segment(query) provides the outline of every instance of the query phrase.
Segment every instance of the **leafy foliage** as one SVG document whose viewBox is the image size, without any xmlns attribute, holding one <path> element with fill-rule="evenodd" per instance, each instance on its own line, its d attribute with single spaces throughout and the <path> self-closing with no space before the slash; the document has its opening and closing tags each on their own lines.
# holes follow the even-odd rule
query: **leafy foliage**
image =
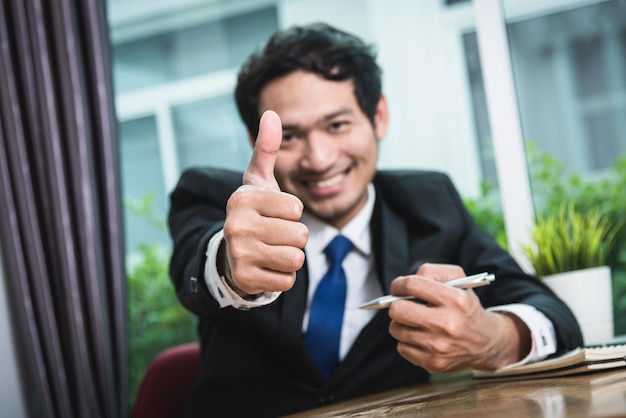
<svg viewBox="0 0 626 418">
<path fill-rule="evenodd" d="M 576 213 L 583 214 L 597 211 L 603 220 L 615 227 L 614 245 L 608 249 L 606 264 L 611 265 L 613 280 L 613 290 L 615 317 L 615 331 L 617 335 L 626 333 L 626 226 L 623 222 L 626 218 L 626 157 L 622 156 L 615 163 L 608 175 L 596 180 L 584 179 L 577 173 L 567 173 L 564 166 L 553 156 L 540 152 L 533 142 L 527 141 L 526 150 L 538 219 L 550 217 L 570 204 Z M 465 203 L 481 227 L 493 236 L 505 249 L 505 232 L 500 205 L 493 201 L 498 199 L 496 188 L 484 186 L 482 195 L 476 199 L 467 199 Z"/>
<path fill-rule="evenodd" d="M 147 366 L 154 356 L 164 349 L 183 342 L 193 341 L 197 339 L 195 331 L 195 321 L 192 315 L 182 308 L 176 297 L 174 289 L 168 276 L 169 251 L 155 244 L 141 246 L 139 253 L 140 260 L 128 271 L 127 276 L 130 316 L 130 357 L 131 393 L 134 394 Z"/>
<path fill-rule="evenodd" d="M 130 405 L 132 406 L 138 386 L 150 361 L 162 350 L 178 344 L 197 340 L 195 328 L 195 317 L 183 308 L 177 299 L 175 290 L 169 278 L 168 267 L 172 250 L 161 244 L 151 243 L 140 246 L 137 252 L 129 256 L 127 262 L 127 283 L 129 306 L 130 364 Z M 134 205 L 130 208 L 136 215 L 145 218 L 156 228 L 165 228 L 165 224 L 153 213 L 152 198 L 149 193 L 142 199 L 134 201 L 125 200 L 126 205 Z"/>
<path fill-rule="evenodd" d="M 481 194 L 479 198 L 475 199 L 464 199 L 464 203 L 468 210 L 472 215 L 474 219 L 483 230 L 493 237 L 502 248 L 507 249 L 507 241 L 502 209 L 499 197 L 494 186 L 484 181 L 481 185 Z"/>
<path fill-rule="evenodd" d="M 155 194 L 152 192 L 147 192 L 140 198 L 136 198 L 128 196 L 124 197 L 124 206 L 129 210 L 132 215 L 146 220 L 153 228 L 163 230 L 167 229 L 167 225 L 164 218 L 155 212 L 154 208 Z"/>
<path fill-rule="evenodd" d="M 608 218 L 602 216 L 597 208 L 583 213 L 577 212 L 571 203 L 564 204 L 555 212 L 551 212 L 547 216 L 539 215 L 532 231 L 532 245 L 523 245 L 522 249 L 534 267 L 537 275 L 542 276 L 581 269 L 606 265 L 608 252 L 614 241 L 620 225 L 611 223 Z"/>
<path fill-rule="evenodd" d="M 626 226 L 623 222 L 626 218 L 626 157 L 622 157 L 616 161 L 608 175 L 596 180 L 585 180 L 577 173 L 566 174 L 565 170 L 562 164 L 552 156 L 540 153 L 534 144 L 531 142 L 527 144 L 527 153 L 534 191 L 541 214 L 557 213 L 564 204 L 571 204 L 577 213 L 585 213 L 597 210 L 602 217 L 611 225 L 616 225 L 615 245 L 611 248 L 607 256 L 607 263 L 613 267 L 626 269 Z"/>
</svg>

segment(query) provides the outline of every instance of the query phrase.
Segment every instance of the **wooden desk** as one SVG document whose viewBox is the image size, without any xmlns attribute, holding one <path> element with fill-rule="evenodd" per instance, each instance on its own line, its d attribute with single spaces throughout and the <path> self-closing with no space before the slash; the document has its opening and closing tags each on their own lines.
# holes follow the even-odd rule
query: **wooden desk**
<svg viewBox="0 0 626 418">
<path fill-rule="evenodd" d="M 322 417 L 504 417 L 508 418 L 527 417 L 548 417 L 552 418 L 579 417 L 626 417 L 626 369 L 617 369 L 612 371 L 574 376 L 511 382 L 482 381 L 473 379 L 469 374 L 463 373 L 450 377 L 441 378 L 428 383 L 382 393 L 293 415 L 292 418 Z"/>
</svg>

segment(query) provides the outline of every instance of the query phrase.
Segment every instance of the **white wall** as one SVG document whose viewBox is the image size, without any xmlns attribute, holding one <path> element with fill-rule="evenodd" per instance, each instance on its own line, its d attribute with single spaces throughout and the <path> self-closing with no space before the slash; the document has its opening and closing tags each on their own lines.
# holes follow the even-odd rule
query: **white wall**
<svg viewBox="0 0 626 418">
<path fill-rule="evenodd" d="M 9 317 L 8 303 L 7 298 L 4 273 L 2 262 L 1 253 L 0 254 L 0 371 L 2 371 L 2 378 L 0 378 L 0 417 L 13 418 L 25 418 L 26 416 L 17 364 L 17 360 L 12 335 L 11 323 Z"/>
</svg>

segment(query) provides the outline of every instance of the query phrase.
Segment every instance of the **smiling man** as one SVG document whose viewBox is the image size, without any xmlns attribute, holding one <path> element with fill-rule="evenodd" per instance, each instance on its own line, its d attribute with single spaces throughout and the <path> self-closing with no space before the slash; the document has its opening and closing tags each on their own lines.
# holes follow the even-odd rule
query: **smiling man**
<svg viewBox="0 0 626 418">
<path fill-rule="evenodd" d="M 362 209 L 367 199 L 367 185 L 372 179 L 375 173 L 379 141 L 385 136 L 387 125 L 387 107 L 384 97 L 379 97 L 373 124 L 361 110 L 354 94 L 354 84 L 351 80 L 329 81 L 313 73 L 299 70 L 274 80 L 266 85 L 260 93 L 259 102 L 259 111 L 272 110 L 278 113 L 282 119 L 283 138 L 274 168 L 276 178 L 283 191 L 299 197 L 308 212 L 340 229 Z"/>
<path fill-rule="evenodd" d="M 278 31 L 261 51 L 252 55 L 241 70 L 236 91 L 237 104 L 255 150 L 245 174 L 210 168 L 186 170 L 171 197 L 170 229 L 174 242 L 170 273 L 182 304 L 198 316 L 202 354 L 201 367 L 187 416 L 277 416 L 426 380 L 430 373 L 470 368 L 491 370 L 517 362 L 533 362 L 582 343 L 581 333 L 571 312 L 539 280 L 524 273 L 510 256 L 473 222 L 447 175 L 422 171 L 376 171 L 378 148 L 387 131 L 388 109 L 381 85 L 381 74 L 371 48 L 355 37 L 326 25 L 318 24 Z M 444 286 L 447 281 L 487 270 L 498 278 L 491 285 L 471 291 Z M 413 296 L 427 303 L 398 300 L 385 311 L 358 310 L 363 303 L 387 293 Z"/>
</svg>

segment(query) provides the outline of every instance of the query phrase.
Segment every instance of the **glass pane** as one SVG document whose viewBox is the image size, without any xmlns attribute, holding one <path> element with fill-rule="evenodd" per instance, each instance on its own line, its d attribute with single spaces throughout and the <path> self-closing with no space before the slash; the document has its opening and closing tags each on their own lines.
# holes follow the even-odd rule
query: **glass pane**
<svg viewBox="0 0 626 418">
<path fill-rule="evenodd" d="M 115 44 L 113 48 L 115 88 L 117 92 L 122 92 L 144 88 L 238 66 L 257 45 L 259 40 L 268 37 L 277 26 L 276 10 L 272 7 L 224 18 L 219 20 L 206 21 L 172 30 L 162 31 L 142 37 Z"/>
<path fill-rule="evenodd" d="M 140 245 L 155 242 L 169 245 L 169 240 L 165 226 L 166 199 L 161 168 L 161 162 L 155 118 L 151 116 L 124 122 L 120 124 L 120 156 L 122 175 L 122 185 L 124 205 L 125 235 L 126 249 L 130 252 L 135 251 Z"/>
<path fill-rule="evenodd" d="M 225 96 L 209 100 L 177 106 L 173 110 L 173 115 L 179 161 L 179 167 L 183 169 L 192 166 L 209 166 L 243 170 L 247 167 L 251 153 L 251 148 L 246 130 L 238 115 L 233 96 Z"/>
<path fill-rule="evenodd" d="M 548 13 L 543 16 L 519 21 L 508 25 L 508 30 L 524 135 L 526 140 L 534 142 L 541 151 L 548 153 L 564 164 L 568 172 L 592 175 L 603 169 L 609 169 L 615 162 L 617 157 L 626 153 L 626 82 L 624 60 L 625 52 L 623 38 L 626 31 L 626 1 L 617 0 L 596 3 L 586 7 L 572 8 L 556 13 Z"/>
<path fill-rule="evenodd" d="M 473 31 L 463 35 L 463 40 L 469 85 L 473 107 L 474 125 L 476 133 L 476 137 L 480 153 L 481 169 L 483 180 L 487 183 L 497 185 L 498 183 L 490 129 L 486 98 L 478 47 L 476 32 Z"/>
<path fill-rule="evenodd" d="M 528 160 L 535 204 L 538 213 L 544 216 L 554 214 L 564 205 L 572 204 L 579 213 L 588 214 L 598 210 L 603 220 L 613 223 L 625 220 L 626 149 L 626 0 L 563 2 L 547 2 L 520 10 L 507 10 L 509 42 L 519 104 L 522 127 L 528 151 Z M 626 228 L 622 228 L 604 263 L 612 268 L 614 327 L 617 336 L 626 334 Z M 512 5 L 513 1 L 504 1 L 505 6 Z M 568 236 L 573 240 L 574 232 Z"/>
<path fill-rule="evenodd" d="M 193 165 L 207 165 L 244 169 L 251 153 L 244 126 L 239 119 L 231 93 L 237 69 L 248 55 L 276 29 L 278 24 L 276 7 L 266 1 L 237 2 L 233 1 L 193 0 L 189 2 L 155 2 L 148 0 L 110 0 L 108 4 L 118 118 L 120 122 L 120 144 L 124 209 L 130 325 L 130 402 L 132 406 L 139 382 L 149 362 L 162 350 L 180 343 L 196 340 L 195 318 L 180 305 L 168 276 L 171 241 L 165 225 L 169 203 L 168 195 L 183 169 Z"/>
<path fill-rule="evenodd" d="M 503 0 L 522 129 L 526 143 L 528 164 L 535 208 L 542 215 L 556 213 L 563 204 L 571 203 L 583 214 L 599 209 L 602 219 L 614 223 L 626 219 L 626 44 L 626 0 L 568 2 L 552 1 L 529 3 Z M 464 36 L 465 57 L 472 98 L 476 135 L 481 151 L 481 166 L 484 179 L 496 184 L 490 129 L 475 31 L 470 30 Z M 615 335 L 626 335 L 626 228 L 622 227 L 605 262 L 612 267 Z"/>
</svg>

